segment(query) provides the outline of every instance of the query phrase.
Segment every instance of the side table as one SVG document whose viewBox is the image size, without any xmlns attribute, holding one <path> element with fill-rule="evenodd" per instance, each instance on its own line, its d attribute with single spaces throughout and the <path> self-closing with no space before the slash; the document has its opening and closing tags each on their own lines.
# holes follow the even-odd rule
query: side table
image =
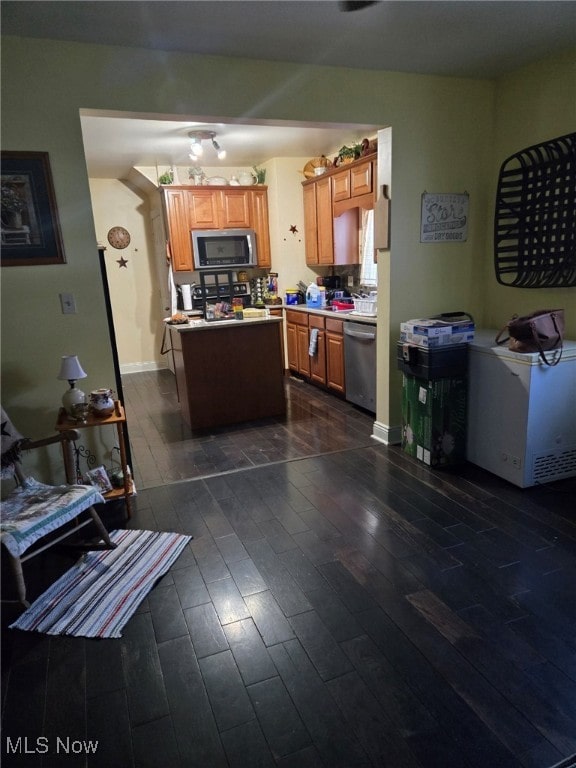
<svg viewBox="0 0 576 768">
<path fill-rule="evenodd" d="M 125 411 L 120 401 L 115 401 L 115 411 L 108 417 L 99 417 L 90 412 L 85 422 L 79 422 L 69 417 L 64 408 L 60 409 L 55 428 L 58 432 L 65 432 L 71 429 L 79 430 L 97 427 L 116 425 L 120 457 L 120 462 L 123 474 L 124 484 L 122 488 L 115 488 L 102 494 L 108 500 L 117 499 L 123 497 L 126 505 L 127 518 L 131 519 L 131 498 L 134 492 L 133 481 L 128 469 L 123 427 L 126 421 Z M 64 439 L 62 443 L 62 447 L 67 483 L 77 483 L 72 445 L 70 440 Z"/>
</svg>

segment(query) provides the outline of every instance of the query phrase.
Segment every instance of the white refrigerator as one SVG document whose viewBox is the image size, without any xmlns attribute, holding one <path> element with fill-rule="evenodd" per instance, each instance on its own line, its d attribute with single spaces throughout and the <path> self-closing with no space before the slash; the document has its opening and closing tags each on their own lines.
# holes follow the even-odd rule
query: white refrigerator
<svg viewBox="0 0 576 768">
<path fill-rule="evenodd" d="M 479 330 L 469 346 L 467 460 L 522 488 L 576 476 L 576 341 L 565 341 L 563 355 L 557 366 L 549 367 L 540 360 L 538 353 L 516 353 L 495 344 L 496 331 Z"/>
</svg>

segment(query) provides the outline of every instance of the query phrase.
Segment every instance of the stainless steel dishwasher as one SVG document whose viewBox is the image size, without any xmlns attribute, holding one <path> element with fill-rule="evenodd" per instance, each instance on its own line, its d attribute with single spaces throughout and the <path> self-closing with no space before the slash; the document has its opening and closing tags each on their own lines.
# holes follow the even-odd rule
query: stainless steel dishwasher
<svg viewBox="0 0 576 768">
<path fill-rule="evenodd" d="M 344 326 L 344 346 L 346 389 L 346 399 L 351 402 L 364 408 L 372 413 L 376 413 L 376 325 L 345 321 Z"/>
</svg>

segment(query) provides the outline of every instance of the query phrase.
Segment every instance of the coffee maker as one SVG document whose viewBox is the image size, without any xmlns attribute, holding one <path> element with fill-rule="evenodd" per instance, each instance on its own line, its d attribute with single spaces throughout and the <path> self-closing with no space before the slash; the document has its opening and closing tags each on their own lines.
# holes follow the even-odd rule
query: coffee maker
<svg viewBox="0 0 576 768">
<path fill-rule="evenodd" d="M 341 277 L 338 275 L 333 275 L 331 276 L 326 276 L 322 278 L 322 283 L 326 290 L 326 301 L 329 305 L 335 297 L 335 292 L 340 291 L 341 289 Z"/>
</svg>

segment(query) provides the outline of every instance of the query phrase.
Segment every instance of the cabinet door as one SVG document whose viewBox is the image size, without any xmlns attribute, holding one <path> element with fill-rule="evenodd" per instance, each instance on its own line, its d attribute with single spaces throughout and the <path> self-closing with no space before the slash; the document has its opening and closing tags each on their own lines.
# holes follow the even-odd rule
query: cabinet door
<svg viewBox="0 0 576 768">
<path fill-rule="evenodd" d="M 250 228 L 250 199 L 248 191 L 236 188 L 231 188 L 224 190 L 219 190 L 218 193 L 220 209 L 220 217 L 219 226 L 222 228 Z"/>
<path fill-rule="evenodd" d="M 348 199 L 351 195 L 351 179 L 350 170 L 348 169 L 337 173 L 332 176 L 332 188 L 333 202 Z"/>
<path fill-rule="evenodd" d="M 271 256 L 269 226 L 269 219 L 267 197 L 267 190 L 249 190 L 251 206 L 251 226 L 256 233 L 256 237 L 258 256 L 258 267 L 263 268 L 271 268 Z"/>
<path fill-rule="evenodd" d="M 326 347 L 324 325 L 324 317 L 309 314 L 309 320 L 310 339 L 314 329 L 318 331 L 316 348 L 316 352 L 313 356 L 309 356 L 310 370 L 310 378 L 315 384 L 326 385 Z"/>
<path fill-rule="evenodd" d="M 334 264 L 333 220 L 332 213 L 332 198 L 330 178 L 321 179 L 315 183 L 316 191 L 316 204 L 317 226 L 318 248 L 318 264 Z"/>
<path fill-rule="evenodd" d="M 219 196 L 215 190 L 208 188 L 193 188 L 186 191 L 188 201 L 189 217 L 189 229 L 215 229 L 219 227 L 219 214 L 220 200 Z"/>
<path fill-rule="evenodd" d="M 193 263 L 189 219 L 189 211 L 187 191 L 178 189 L 162 189 L 165 217 L 168 238 L 169 240 L 173 271 L 185 271 L 192 270 Z"/>
<path fill-rule="evenodd" d="M 367 161 L 356 166 L 350 169 L 351 187 L 351 192 L 350 196 L 353 197 L 371 193 L 373 189 L 373 175 L 372 170 L 373 166 L 371 161 Z"/>
<path fill-rule="evenodd" d="M 305 230 L 306 263 L 309 265 L 318 265 L 318 244 L 317 225 L 316 202 L 316 184 L 310 184 L 303 187 L 304 222 Z"/>
<path fill-rule="evenodd" d="M 326 381 L 328 388 L 333 389 L 345 395 L 344 351 L 343 335 L 328 331 L 326 333 Z"/>
<path fill-rule="evenodd" d="M 287 349 L 288 368 L 296 372 L 298 371 L 298 357 L 297 334 L 297 330 L 298 326 L 292 323 L 287 323 L 286 327 Z"/>
<path fill-rule="evenodd" d="M 297 328 L 297 344 L 298 366 L 298 372 L 306 377 L 310 377 L 310 367 L 309 346 L 308 325 L 299 325 Z"/>
</svg>

